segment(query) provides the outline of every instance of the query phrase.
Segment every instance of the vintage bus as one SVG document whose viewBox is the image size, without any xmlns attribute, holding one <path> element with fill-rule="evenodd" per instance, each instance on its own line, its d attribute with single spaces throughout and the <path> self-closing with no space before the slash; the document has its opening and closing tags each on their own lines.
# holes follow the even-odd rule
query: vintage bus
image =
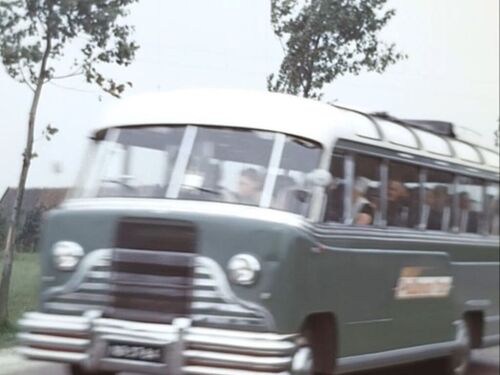
<svg viewBox="0 0 500 375">
<path fill-rule="evenodd" d="M 103 117 L 103 127 L 95 133 L 79 182 L 71 197 L 45 217 L 40 244 L 41 283 L 39 310 L 25 314 L 19 322 L 19 351 L 28 358 L 66 363 L 73 374 L 106 374 L 124 371 L 154 374 L 191 375 L 338 374 L 438 358 L 445 374 L 465 374 L 470 349 L 499 344 L 499 154 L 456 137 L 450 124 L 430 121 L 406 121 L 280 94 L 224 90 L 191 90 L 145 95 L 123 99 Z"/>
</svg>

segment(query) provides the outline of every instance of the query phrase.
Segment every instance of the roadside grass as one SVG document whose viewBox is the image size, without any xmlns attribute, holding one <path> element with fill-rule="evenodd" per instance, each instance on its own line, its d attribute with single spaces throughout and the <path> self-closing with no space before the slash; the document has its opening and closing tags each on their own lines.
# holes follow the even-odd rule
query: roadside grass
<svg viewBox="0 0 500 375">
<path fill-rule="evenodd" d="M 38 259 L 39 257 L 37 253 L 16 253 L 13 265 L 13 271 L 11 281 L 9 301 L 9 322 L 5 325 L 0 327 L 0 349 L 12 346 L 15 342 L 15 336 L 17 331 L 16 322 L 24 312 L 36 309 L 39 284 L 39 278 L 40 272 Z M 0 256 L 0 270 L 2 265 L 2 260 Z"/>
</svg>

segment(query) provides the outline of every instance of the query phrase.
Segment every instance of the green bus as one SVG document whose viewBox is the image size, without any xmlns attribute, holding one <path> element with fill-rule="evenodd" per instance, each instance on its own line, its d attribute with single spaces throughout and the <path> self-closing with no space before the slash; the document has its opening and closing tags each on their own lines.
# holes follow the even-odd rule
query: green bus
<svg viewBox="0 0 500 375">
<path fill-rule="evenodd" d="M 296 375 L 341 374 L 438 358 L 447 374 L 461 375 L 466 372 L 470 350 L 499 344 L 499 153 L 456 137 L 451 123 L 396 119 L 384 113 L 372 114 L 281 94 L 225 90 L 188 90 L 144 95 L 123 99 L 104 116 L 102 128 L 95 132 L 77 186 L 65 202 L 45 217 L 39 246 L 41 271 L 39 309 L 20 318 L 19 350 L 26 358 L 66 363 L 72 374 L 110 374 L 124 371 L 151 374 L 192 375 Z"/>
</svg>

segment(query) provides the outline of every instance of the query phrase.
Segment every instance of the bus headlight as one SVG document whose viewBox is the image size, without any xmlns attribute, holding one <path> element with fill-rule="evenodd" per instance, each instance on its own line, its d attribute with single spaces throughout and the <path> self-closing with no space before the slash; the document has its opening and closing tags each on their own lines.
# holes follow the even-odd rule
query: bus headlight
<svg viewBox="0 0 500 375">
<path fill-rule="evenodd" d="M 259 273 L 261 269 L 260 263 L 257 258 L 249 254 L 239 254 L 232 257 L 229 261 L 227 266 L 229 278 L 233 283 L 241 285 L 251 285 L 255 283 L 257 279 Z"/>
<path fill-rule="evenodd" d="M 52 253 L 54 265 L 56 268 L 62 271 L 70 271 L 75 269 L 84 254 L 84 250 L 78 243 L 70 241 L 61 241 L 54 244 L 52 248 Z"/>
</svg>

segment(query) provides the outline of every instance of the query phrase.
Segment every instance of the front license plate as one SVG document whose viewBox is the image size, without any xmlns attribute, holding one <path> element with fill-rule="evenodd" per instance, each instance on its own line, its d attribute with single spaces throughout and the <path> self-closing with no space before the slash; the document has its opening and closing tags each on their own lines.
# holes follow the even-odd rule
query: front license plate
<svg viewBox="0 0 500 375">
<path fill-rule="evenodd" d="M 109 342 L 107 348 L 107 355 L 112 358 L 149 362 L 160 363 L 164 362 L 164 347 L 150 345 L 134 344 L 118 342 Z"/>
</svg>

